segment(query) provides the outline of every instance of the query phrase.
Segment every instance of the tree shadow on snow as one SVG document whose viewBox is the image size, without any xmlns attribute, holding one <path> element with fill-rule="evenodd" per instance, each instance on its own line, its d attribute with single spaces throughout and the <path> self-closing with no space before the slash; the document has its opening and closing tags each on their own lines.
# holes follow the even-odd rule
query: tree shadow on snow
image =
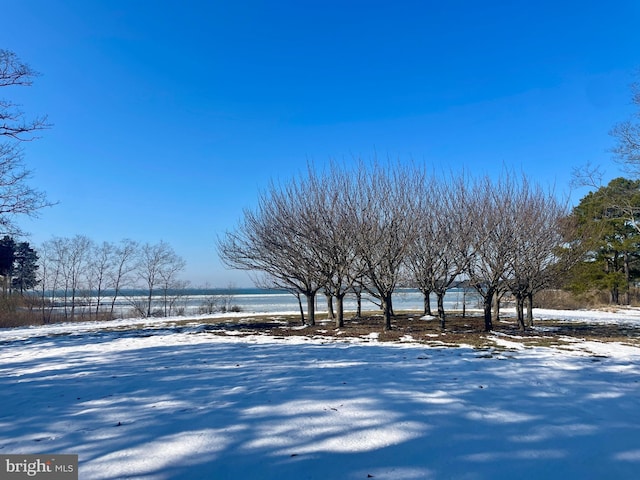
<svg viewBox="0 0 640 480">
<path fill-rule="evenodd" d="M 2 346 L 0 370 L 0 453 L 79 453 L 81 478 L 208 479 L 367 478 L 419 479 L 444 478 L 635 478 L 640 461 L 640 371 L 635 364 L 608 358 L 570 356 L 552 351 L 507 352 L 490 357 L 470 348 L 439 349 L 416 346 L 267 341 L 258 337 L 225 338 L 208 334 L 159 332 L 143 336 L 111 334 L 48 338 L 37 342 Z"/>
</svg>

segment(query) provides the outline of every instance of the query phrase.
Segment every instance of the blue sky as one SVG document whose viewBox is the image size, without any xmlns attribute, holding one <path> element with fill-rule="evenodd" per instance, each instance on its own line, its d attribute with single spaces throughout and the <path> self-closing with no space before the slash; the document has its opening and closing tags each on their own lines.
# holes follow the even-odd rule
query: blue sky
<svg viewBox="0 0 640 480">
<path fill-rule="evenodd" d="M 54 127 L 26 146 L 26 161 L 35 173 L 32 185 L 45 191 L 58 205 L 42 212 L 39 219 L 21 222 L 35 245 L 52 237 L 84 234 L 100 242 L 130 238 L 142 242 L 167 241 L 188 263 L 185 276 L 195 284 L 218 286 L 250 284 L 245 274 L 225 270 L 216 259 L 215 238 L 234 226 L 271 179 L 284 180 L 304 169 L 309 159 L 320 165 L 332 159 L 387 157 L 423 162 L 438 169 L 464 169 L 475 174 L 495 174 L 507 165 L 560 192 L 568 192 L 571 169 L 589 162 L 602 165 L 607 180 L 622 173 L 606 151 L 613 145 L 607 131 L 632 112 L 628 87 L 640 65 L 640 3 L 633 1 L 356 1 L 301 1 L 3 0 L 0 48 L 11 50 L 42 74 L 31 88 L 3 89 L 0 96 L 20 102 L 29 115 L 47 114 Z M 586 192 L 572 192 L 577 200 Z"/>
</svg>

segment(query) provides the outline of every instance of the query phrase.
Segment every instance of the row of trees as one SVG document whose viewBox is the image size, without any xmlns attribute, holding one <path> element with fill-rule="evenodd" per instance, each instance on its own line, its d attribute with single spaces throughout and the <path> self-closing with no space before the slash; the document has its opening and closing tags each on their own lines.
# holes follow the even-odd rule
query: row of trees
<svg viewBox="0 0 640 480">
<path fill-rule="evenodd" d="M 563 228 L 567 227 L 565 206 L 553 194 L 521 177 L 506 173 L 495 181 L 488 178 L 472 179 L 464 176 L 437 177 L 419 166 L 394 163 L 360 163 L 353 169 L 333 163 L 327 171 L 317 172 L 311 164 L 306 173 L 282 185 L 272 184 L 260 196 L 255 210 L 246 210 L 237 228 L 217 240 L 220 259 L 229 267 L 260 272 L 257 285 L 286 289 L 307 300 L 307 320 L 301 307 L 302 320 L 313 325 L 315 297 L 320 290 L 337 301 L 336 327 L 344 326 L 343 299 L 348 292 L 366 292 L 378 301 L 383 312 L 385 329 L 391 329 L 392 295 L 398 286 L 416 286 L 425 296 L 425 313 L 430 313 L 429 296 L 436 294 L 441 327 L 445 329 L 444 295 L 457 281 L 467 280 L 483 298 L 485 329 L 491 331 L 493 301 L 509 290 L 517 299 L 519 328 L 525 329 L 524 304 L 528 300 L 530 314 L 534 294 L 551 283 L 570 255 L 560 255 L 560 250 L 570 250 L 563 240 Z"/>
<path fill-rule="evenodd" d="M 184 260 L 176 254 L 170 245 L 165 242 L 142 244 L 126 239 L 118 243 L 106 242 L 96 243 L 82 234 L 69 238 L 54 238 L 41 245 L 38 281 L 42 302 L 42 314 L 44 323 L 50 321 L 55 307 L 61 304 L 65 320 L 74 320 L 79 312 L 83 317 L 107 314 L 110 319 L 114 317 L 116 305 L 127 289 L 144 290 L 144 298 L 130 296 L 125 298 L 137 314 L 146 317 L 160 314 L 166 316 L 172 314 L 177 298 L 173 292 L 184 288 L 187 284 L 178 277 L 185 266 Z M 159 306 L 154 303 L 154 296 L 159 294 L 162 300 Z"/>
</svg>

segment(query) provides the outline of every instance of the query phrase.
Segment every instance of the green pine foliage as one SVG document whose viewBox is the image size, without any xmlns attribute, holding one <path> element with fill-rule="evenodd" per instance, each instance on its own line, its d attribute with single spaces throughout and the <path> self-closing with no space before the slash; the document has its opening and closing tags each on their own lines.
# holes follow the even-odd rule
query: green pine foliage
<svg viewBox="0 0 640 480">
<path fill-rule="evenodd" d="M 16 242 L 11 236 L 4 236 L 0 241 L 0 279 L 2 286 L 2 293 L 4 298 L 16 291 L 23 295 L 25 291 L 33 289 L 37 284 L 38 255 L 34 249 L 30 247 L 29 242 Z"/>
<path fill-rule="evenodd" d="M 583 244 L 585 254 L 582 260 L 571 269 L 567 277 L 566 287 L 579 295 L 593 290 L 608 291 L 611 303 L 629 303 L 631 289 L 640 278 L 640 180 L 632 180 L 624 178 L 615 178 L 608 184 L 585 196 L 573 210 L 572 216 L 577 227 L 576 234 Z"/>
</svg>

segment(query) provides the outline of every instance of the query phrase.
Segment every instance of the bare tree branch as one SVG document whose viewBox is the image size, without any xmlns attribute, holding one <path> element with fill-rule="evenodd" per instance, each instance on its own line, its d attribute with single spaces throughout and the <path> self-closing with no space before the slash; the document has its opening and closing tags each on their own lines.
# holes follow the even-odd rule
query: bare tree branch
<svg viewBox="0 0 640 480">
<path fill-rule="evenodd" d="M 36 138 L 32 133 L 49 127 L 45 116 L 34 120 L 25 120 L 24 115 L 17 105 L 7 100 L 0 98 L 0 138 L 6 140 L 0 142 L 0 228 L 6 233 L 16 234 L 20 233 L 15 223 L 15 216 L 20 215 L 36 216 L 37 211 L 52 204 L 47 201 L 44 193 L 34 189 L 27 184 L 32 173 L 23 165 L 23 152 L 18 146 L 19 142 L 32 140 Z M 19 60 L 13 52 L 0 49 L 0 87 L 23 86 L 31 85 L 33 77 L 37 75 L 29 66 Z"/>
<path fill-rule="evenodd" d="M 615 160 L 623 164 L 626 171 L 635 177 L 640 177 L 640 83 L 631 84 L 632 98 L 632 103 L 639 109 L 632 114 L 632 119 L 620 122 L 613 127 L 609 133 L 616 139 L 616 145 L 611 149 Z"/>
<path fill-rule="evenodd" d="M 31 133 L 51 127 L 46 116 L 39 117 L 32 120 L 25 120 L 23 112 L 12 102 L 4 99 L 0 99 L 0 136 L 9 138 L 20 141 L 27 141 L 36 138 Z M 39 75 L 30 67 L 19 60 L 15 53 L 5 50 L 0 49 L 0 87 L 21 86 L 28 86 L 32 85 L 32 79 Z"/>
<path fill-rule="evenodd" d="M 604 173 L 599 165 L 594 165 L 588 161 L 585 165 L 577 167 L 572 167 L 571 176 L 570 187 L 575 188 L 590 187 L 596 189 L 601 186 Z"/>
</svg>

